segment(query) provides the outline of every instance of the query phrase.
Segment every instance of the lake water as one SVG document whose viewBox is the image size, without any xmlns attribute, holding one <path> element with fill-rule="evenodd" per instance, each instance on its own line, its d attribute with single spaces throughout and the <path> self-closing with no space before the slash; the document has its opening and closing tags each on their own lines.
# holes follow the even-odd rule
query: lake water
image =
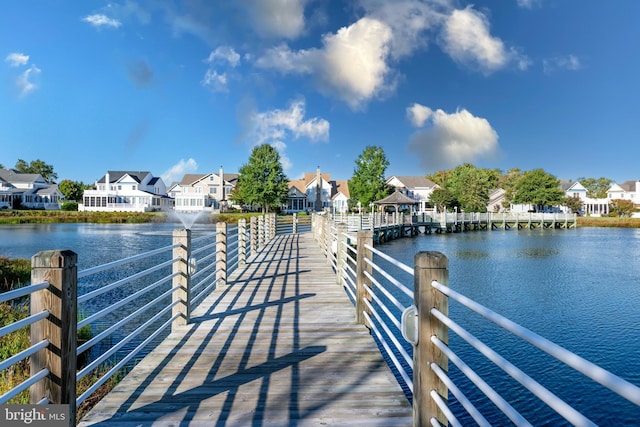
<svg viewBox="0 0 640 427">
<path fill-rule="evenodd" d="M 640 229 L 579 228 L 574 230 L 515 230 L 483 231 L 403 238 L 378 246 L 382 251 L 412 266 L 415 252 L 423 250 L 441 251 L 448 256 L 450 287 L 635 384 L 640 384 Z M 0 256 L 29 258 L 42 249 L 70 249 L 78 253 L 79 270 L 126 257 L 171 243 L 171 232 L 177 224 L 52 224 L 50 225 L 0 226 Z M 554 360 L 528 345 L 520 343 L 454 302 L 450 306 L 450 316 L 537 380 L 601 425 L 640 425 L 640 409 L 614 394 L 563 368 Z M 562 419 L 545 407 L 451 332 L 449 345 L 491 385 L 509 398 L 517 409 L 535 425 L 562 425 Z M 477 405 L 496 426 L 510 424 L 489 402 Z M 481 398 L 473 386 L 463 384 L 462 389 L 474 401 Z M 471 423 L 453 399 L 452 406 L 464 425 Z M 463 382 L 462 375 L 450 363 L 450 375 Z M 80 282 L 79 295 L 87 291 Z M 412 283 L 412 279 L 404 278 L 404 283 Z"/>
</svg>

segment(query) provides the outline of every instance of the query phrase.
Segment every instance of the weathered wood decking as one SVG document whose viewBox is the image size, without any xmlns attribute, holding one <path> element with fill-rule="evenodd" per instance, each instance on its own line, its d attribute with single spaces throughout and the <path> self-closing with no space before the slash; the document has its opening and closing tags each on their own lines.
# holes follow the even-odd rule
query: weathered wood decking
<svg viewBox="0 0 640 427">
<path fill-rule="evenodd" d="M 192 323 L 170 336 L 148 356 L 107 396 L 82 420 L 80 426 L 309 426 L 322 425 L 345 426 L 411 426 L 412 409 L 366 328 L 354 323 L 354 309 L 310 233 L 296 235 L 278 235 L 249 264 L 230 275 L 228 288 L 214 291 L 192 312 Z"/>
</svg>

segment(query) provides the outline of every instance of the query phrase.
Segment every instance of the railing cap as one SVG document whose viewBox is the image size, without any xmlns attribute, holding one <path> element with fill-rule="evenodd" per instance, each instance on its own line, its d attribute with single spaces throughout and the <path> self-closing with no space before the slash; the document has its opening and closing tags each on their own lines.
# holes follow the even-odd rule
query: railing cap
<svg viewBox="0 0 640 427">
<path fill-rule="evenodd" d="M 64 267 L 69 268 L 75 267 L 77 263 L 77 254 L 70 250 L 47 250 L 39 252 L 32 257 L 32 268 L 60 268 Z"/>
<path fill-rule="evenodd" d="M 436 251 L 419 251 L 414 257 L 415 267 L 420 268 L 434 269 L 435 268 L 448 268 L 448 259 L 443 253 Z"/>
</svg>

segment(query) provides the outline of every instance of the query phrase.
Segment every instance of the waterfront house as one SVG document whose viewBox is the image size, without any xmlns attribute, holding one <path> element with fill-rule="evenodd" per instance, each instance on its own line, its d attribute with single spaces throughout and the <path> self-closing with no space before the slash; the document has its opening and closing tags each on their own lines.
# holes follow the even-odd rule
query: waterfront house
<svg viewBox="0 0 640 427">
<path fill-rule="evenodd" d="M 580 199 L 583 205 L 582 209 L 579 213 L 583 215 L 598 216 L 608 215 L 609 211 L 609 198 L 603 198 L 597 199 L 588 197 L 586 188 L 578 181 L 571 183 L 565 188 L 566 196 Z"/>
<path fill-rule="evenodd" d="M 636 205 L 640 205 L 640 181 L 636 180 L 630 180 L 620 184 L 614 184 L 608 189 L 607 194 L 607 198 L 609 202 L 616 199 L 630 200 Z"/>
<path fill-rule="evenodd" d="M 343 213 L 348 211 L 349 191 L 347 181 L 341 181 L 331 180 L 330 174 L 321 173 L 319 166 L 316 173 L 305 173 L 303 178 L 289 181 L 288 186 L 288 196 L 286 201 L 283 206 L 283 211 L 288 213 L 304 211 L 320 211 L 327 210 L 332 212 Z"/>
<path fill-rule="evenodd" d="M 225 174 L 221 166 L 218 174 L 213 173 L 203 174 L 186 174 L 180 182 L 174 185 L 169 189 L 169 193 L 175 200 L 175 210 L 180 212 L 219 211 L 229 204 L 228 196 L 236 186 L 238 179 L 238 174 Z"/>
<path fill-rule="evenodd" d="M 496 213 L 505 211 L 504 203 L 506 199 L 506 192 L 503 188 L 499 188 L 489 192 L 489 200 L 487 206 L 487 211 Z"/>
<path fill-rule="evenodd" d="M 416 205 L 418 212 L 430 211 L 429 202 L 430 196 L 433 191 L 441 187 L 425 177 L 419 176 L 392 176 L 386 179 L 386 184 L 392 187 L 408 197 L 409 197 L 419 203 Z"/>
<path fill-rule="evenodd" d="M 60 202 L 64 197 L 60 191 L 57 184 L 46 181 L 41 175 L 37 174 L 22 173 L 14 169 L 0 169 L 0 208 L 11 208 L 20 206 L 32 209 L 60 209 Z"/>
<path fill-rule="evenodd" d="M 167 196 L 166 186 L 162 179 L 154 176 L 149 171 L 109 171 L 97 181 L 93 189 L 85 190 L 83 194 L 83 203 L 79 205 L 78 211 L 129 212 L 140 212 L 167 211 L 173 208 L 173 199 Z"/>
</svg>

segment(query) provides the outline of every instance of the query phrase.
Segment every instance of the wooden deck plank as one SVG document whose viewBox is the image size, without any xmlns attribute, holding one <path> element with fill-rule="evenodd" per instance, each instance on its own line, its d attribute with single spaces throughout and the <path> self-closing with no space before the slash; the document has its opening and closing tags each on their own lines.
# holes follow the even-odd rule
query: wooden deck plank
<svg viewBox="0 0 640 427">
<path fill-rule="evenodd" d="M 412 409 L 366 328 L 355 324 L 354 307 L 341 287 L 337 285 L 333 271 L 321 254 L 311 234 L 279 235 L 246 266 L 230 274 L 228 286 L 206 296 L 192 314 L 192 323 L 171 334 L 133 369 L 131 373 L 80 422 L 79 426 L 214 426 L 296 426 L 319 425 L 354 426 L 408 426 L 412 424 Z"/>
</svg>

